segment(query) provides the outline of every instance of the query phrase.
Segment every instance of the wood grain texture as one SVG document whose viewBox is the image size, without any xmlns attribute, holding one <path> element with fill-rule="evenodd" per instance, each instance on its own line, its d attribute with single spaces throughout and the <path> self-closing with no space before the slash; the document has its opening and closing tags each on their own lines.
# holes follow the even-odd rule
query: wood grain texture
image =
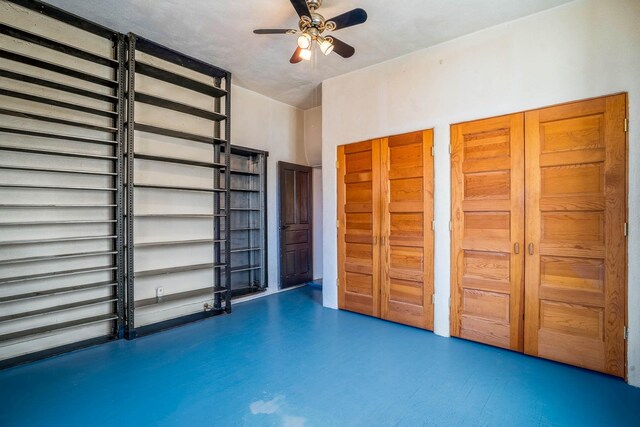
<svg viewBox="0 0 640 427">
<path fill-rule="evenodd" d="M 373 316 L 426 329 L 433 330 L 433 264 L 434 240 L 432 227 L 433 215 L 433 130 L 428 130 L 346 145 L 338 147 L 338 250 L 339 308 Z"/>
<path fill-rule="evenodd" d="M 337 212 L 338 224 L 338 306 L 342 309 L 379 317 L 380 308 L 380 255 L 379 250 L 380 218 L 380 185 L 379 180 L 380 140 L 373 140 L 337 147 L 338 167 Z"/>
<path fill-rule="evenodd" d="M 526 112 L 526 230 L 527 244 L 533 244 L 533 254 L 526 257 L 525 353 L 619 376 L 625 376 L 625 346 L 623 331 L 626 314 L 626 240 L 622 233 L 626 218 L 626 137 L 623 127 L 626 110 L 626 95 L 615 95 Z"/>
<path fill-rule="evenodd" d="M 312 281 L 312 231 L 313 227 L 312 220 L 312 202 L 311 167 L 283 162 L 278 162 L 278 167 L 280 215 L 279 225 L 280 231 L 280 287 L 286 288 Z"/>
<path fill-rule="evenodd" d="M 434 241 L 432 226 L 433 216 L 433 158 L 431 154 L 433 143 L 433 130 L 425 130 L 382 139 L 381 150 L 382 229 L 381 264 L 382 268 L 381 285 L 381 318 L 425 329 L 433 330 L 433 311 L 432 296 L 434 291 L 433 276 L 433 263 Z"/>
<path fill-rule="evenodd" d="M 451 242 L 451 335 L 515 350 L 523 350 L 522 315 L 523 311 L 524 215 L 524 120 L 522 114 L 510 115 L 460 124 L 451 126 L 452 149 L 451 166 L 452 227 Z M 515 244 L 521 249 L 515 254 Z"/>
</svg>

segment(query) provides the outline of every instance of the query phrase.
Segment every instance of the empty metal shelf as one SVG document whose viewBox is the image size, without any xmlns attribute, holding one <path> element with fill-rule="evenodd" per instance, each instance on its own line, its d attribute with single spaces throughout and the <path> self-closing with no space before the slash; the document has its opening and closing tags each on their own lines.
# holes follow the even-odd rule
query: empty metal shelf
<svg viewBox="0 0 640 427">
<path fill-rule="evenodd" d="M 11 37 L 35 44 L 82 59 L 114 68 L 118 68 L 118 61 L 110 58 L 101 56 L 91 52 L 63 43 L 59 42 L 37 34 L 2 23 L 0 23 L 0 33 Z"/>
<path fill-rule="evenodd" d="M 2 49 L 0 49 L 0 57 L 9 60 L 14 61 L 55 72 L 61 74 L 96 84 L 112 88 L 116 88 L 119 83 L 115 80 L 107 79 L 96 75 L 80 71 L 57 64 L 15 52 Z"/>
<path fill-rule="evenodd" d="M 136 60 L 135 67 L 136 72 L 149 77 L 153 78 L 191 90 L 199 93 L 218 98 L 227 95 L 226 91 L 218 87 L 197 81 L 185 76 L 168 71 L 146 63 Z"/>
<path fill-rule="evenodd" d="M 117 301 L 117 298 L 112 296 L 105 297 L 97 298 L 65 304 L 57 306 L 24 312 L 0 317 L 0 322 L 11 321 L 26 318 L 39 316 L 64 311 L 80 308 Z"/>
<path fill-rule="evenodd" d="M 196 244 L 210 244 L 215 241 L 212 239 L 200 239 L 196 240 L 190 240 L 168 241 L 151 242 L 135 243 L 133 247 L 139 248 L 150 247 L 173 246 L 185 245 Z"/>
<path fill-rule="evenodd" d="M 74 94 L 90 98 L 108 102 L 116 103 L 118 99 L 116 96 L 99 93 L 53 81 L 48 80 L 38 77 L 26 74 L 23 74 L 4 69 L 0 69 L 0 76 L 14 80 L 41 86 Z"/>
<path fill-rule="evenodd" d="M 237 175 L 257 176 L 259 176 L 261 175 L 261 173 L 257 172 L 244 171 L 240 170 L 231 169 L 230 173 Z"/>
<path fill-rule="evenodd" d="M 141 154 L 135 153 L 135 160 L 144 160 L 162 162 L 181 164 L 192 166 L 211 168 L 217 168 L 224 167 L 224 164 L 207 162 L 176 158 L 145 154 Z"/>
<path fill-rule="evenodd" d="M 95 267 L 78 269 L 61 271 L 48 273 L 42 273 L 30 275 L 10 277 L 6 278 L 0 278 L 0 284 L 14 283 L 19 282 L 49 278 L 80 274 L 99 272 L 110 271 L 116 270 L 116 266 L 108 266 L 106 267 Z"/>
<path fill-rule="evenodd" d="M 262 190 L 251 189 L 233 188 L 229 189 L 232 191 L 241 192 L 258 193 L 262 192 L 260 191 Z"/>
<path fill-rule="evenodd" d="M 118 206 L 114 204 L 56 204 L 55 204 L 0 204 L 0 208 L 36 209 L 41 208 L 113 208 Z"/>
<path fill-rule="evenodd" d="M 182 266 L 151 270 L 135 272 L 134 277 L 138 278 L 170 274 L 186 272 L 202 270 L 209 269 L 213 268 L 214 264 L 208 263 L 206 264 L 201 264 Z"/>
<path fill-rule="evenodd" d="M 95 125 L 88 123 L 60 118 L 52 116 L 10 109 L 0 108 L 0 114 L 16 117 L 20 117 L 44 122 L 53 123 L 71 126 L 105 132 L 115 133 L 118 130 L 114 127 L 110 127 Z"/>
<path fill-rule="evenodd" d="M 61 238 L 39 239 L 25 240 L 15 241 L 8 240 L 0 241 L 0 246 L 7 246 L 26 245 L 35 244 L 52 243 L 75 242 L 79 241 L 104 240 L 114 240 L 118 237 L 115 235 L 103 235 L 99 236 L 85 236 L 71 237 Z"/>
<path fill-rule="evenodd" d="M 163 297 L 156 297 L 139 300 L 135 302 L 135 308 L 139 308 L 182 300 L 192 298 L 209 296 L 213 298 L 215 294 L 227 292 L 225 288 L 213 287 L 209 288 L 200 289 L 164 295 Z"/>
<path fill-rule="evenodd" d="M 162 108 L 172 110 L 178 112 L 187 114 L 213 121 L 221 121 L 226 119 L 225 115 L 212 111 L 206 110 L 170 100 L 165 98 L 158 97 L 153 95 L 141 92 L 135 92 L 135 101 Z"/>
<path fill-rule="evenodd" d="M 117 251 L 93 251 L 89 252 L 77 253 L 61 254 L 57 255 L 41 256 L 22 258 L 17 258 L 4 260 L 0 260 L 0 265 L 8 265 L 33 262 L 50 261 L 63 259 L 78 258 L 100 256 L 109 255 L 113 255 L 117 254 Z"/>
<path fill-rule="evenodd" d="M 0 184 L 0 188 L 12 188 L 35 189 L 48 189 L 63 190 L 86 191 L 99 191 L 114 192 L 118 190 L 115 188 L 89 187 L 67 186 L 41 185 L 30 184 Z"/>
<path fill-rule="evenodd" d="M 111 314 L 96 316 L 60 323 L 48 325 L 40 327 L 0 335 L 0 342 L 4 342 L 32 336 L 46 334 L 66 329 L 114 320 L 116 320 L 118 316 Z"/>
<path fill-rule="evenodd" d="M 175 138 L 188 140 L 212 145 L 224 143 L 224 141 L 218 138 L 189 133 L 160 127 L 136 122 L 134 125 L 134 130 L 160 135 L 167 136 Z"/>
<path fill-rule="evenodd" d="M 0 89 L 0 95 L 21 99 L 72 110 L 105 117 L 113 118 L 117 118 L 117 113 L 113 111 L 93 108 L 78 104 L 71 103 L 34 95 L 16 91 L 4 89 Z"/>
<path fill-rule="evenodd" d="M 253 248 L 248 248 L 234 249 L 230 250 L 230 253 L 240 253 L 245 252 L 260 251 L 263 249 L 259 247 L 255 247 Z M 224 253 L 225 251 L 223 250 L 222 252 Z"/>
<path fill-rule="evenodd" d="M 81 174 L 87 175 L 108 176 L 117 176 L 117 172 L 110 172 L 88 171 L 84 170 L 62 169 L 56 169 L 40 167 L 19 166 L 11 165 L 0 165 L 0 169 L 15 170 L 27 171 L 42 172 L 58 173 Z"/>
<path fill-rule="evenodd" d="M 193 219 L 209 219 L 214 217 L 210 214 L 135 214 L 134 217 L 137 218 L 162 218 Z"/>
<path fill-rule="evenodd" d="M 134 184 L 134 187 L 141 188 L 153 189 L 166 190 L 187 191 L 200 192 L 215 192 L 218 190 L 207 188 L 188 187 L 172 186 L 168 186 L 149 184 Z"/>
<path fill-rule="evenodd" d="M 107 145 L 117 145 L 117 141 L 91 138 L 50 132 L 43 132 L 25 129 L 7 127 L 4 126 L 0 127 L 0 132 L 23 135 L 70 141 L 84 142 L 92 144 Z M 98 156 L 102 157 L 108 158 L 106 156 Z M 115 159 L 115 157 L 108 157 L 111 158 Z"/>
<path fill-rule="evenodd" d="M 243 265 L 245 266 L 240 266 L 232 267 L 230 271 L 233 273 L 235 272 L 248 271 L 253 270 L 257 270 L 262 268 L 262 266 L 258 265 Z"/>
<path fill-rule="evenodd" d="M 0 226 L 30 226 L 53 225 L 68 225 L 91 224 L 104 224 L 115 223 L 117 220 L 69 220 L 65 221 L 42 221 L 20 222 L 0 222 Z"/>
<path fill-rule="evenodd" d="M 53 289 L 31 292 L 20 294 L 0 297 L 0 303 L 10 302 L 29 299 L 63 294 L 77 292 L 94 289 L 113 287 L 117 286 L 117 282 L 107 281 L 105 282 L 100 282 Z"/>
</svg>

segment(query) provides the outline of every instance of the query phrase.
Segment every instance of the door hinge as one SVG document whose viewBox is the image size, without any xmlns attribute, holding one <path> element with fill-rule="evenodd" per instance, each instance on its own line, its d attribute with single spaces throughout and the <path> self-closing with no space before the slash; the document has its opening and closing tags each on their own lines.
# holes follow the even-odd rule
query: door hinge
<svg viewBox="0 0 640 427">
<path fill-rule="evenodd" d="M 434 147 L 433 145 L 431 148 L 431 154 L 433 158 L 435 156 L 435 152 Z"/>
<path fill-rule="evenodd" d="M 432 221 L 432 225 L 431 223 L 432 227 L 432 230 L 435 230 L 435 221 Z"/>
<path fill-rule="evenodd" d="M 336 279 L 336 287 L 339 288 L 339 279 Z"/>
<path fill-rule="evenodd" d="M 336 222 L 336 228 L 339 228 L 340 226 L 340 222 L 338 219 Z"/>
<path fill-rule="evenodd" d="M 452 231 L 452 221 L 449 221 L 449 230 Z"/>
<path fill-rule="evenodd" d="M 624 120 L 624 131 L 627 132 L 628 132 L 629 126 L 629 120 L 630 119 L 626 118 Z"/>
<path fill-rule="evenodd" d="M 629 335 L 629 331 L 627 326 L 625 326 L 624 329 L 624 340 L 628 340 Z"/>
<path fill-rule="evenodd" d="M 435 306 L 435 294 L 432 294 L 431 302 L 433 306 L 434 304 Z"/>
<path fill-rule="evenodd" d="M 623 228 L 623 233 L 625 237 L 628 237 L 628 223 L 625 222 Z"/>
<path fill-rule="evenodd" d="M 449 153 L 452 154 L 452 146 L 453 145 L 449 144 Z"/>
<path fill-rule="evenodd" d="M 335 163 L 336 169 L 339 169 L 339 161 L 336 161 Z"/>
</svg>

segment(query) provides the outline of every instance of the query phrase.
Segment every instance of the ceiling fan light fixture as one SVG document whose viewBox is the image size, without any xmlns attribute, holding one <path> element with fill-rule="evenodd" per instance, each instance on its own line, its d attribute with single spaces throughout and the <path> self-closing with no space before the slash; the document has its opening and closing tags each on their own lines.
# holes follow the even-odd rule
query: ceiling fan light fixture
<svg viewBox="0 0 640 427">
<path fill-rule="evenodd" d="M 304 60 L 310 60 L 311 58 L 312 52 L 310 48 L 306 48 L 308 49 L 302 49 L 300 52 L 299 56 Z"/>
<path fill-rule="evenodd" d="M 298 38 L 298 42 L 297 40 L 298 46 L 302 49 L 308 49 L 310 48 L 312 43 L 312 39 L 310 35 L 306 33 L 302 33 Z"/>
<path fill-rule="evenodd" d="M 325 56 L 331 54 L 329 53 L 333 52 L 334 48 L 333 40 L 330 38 L 317 37 L 317 41 L 318 43 L 322 52 Z"/>
</svg>

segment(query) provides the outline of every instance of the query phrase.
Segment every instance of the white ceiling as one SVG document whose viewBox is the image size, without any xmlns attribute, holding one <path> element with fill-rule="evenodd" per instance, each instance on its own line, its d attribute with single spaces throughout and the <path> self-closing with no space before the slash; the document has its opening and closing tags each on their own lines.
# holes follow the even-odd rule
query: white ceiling
<svg viewBox="0 0 640 427">
<path fill-rule="evenodd" d="M 235 84 L 303 109 L 314 107 L 321 104 L 320 83 L 326 79 L 375 64 L 473 32 L 566 3 L 570 0 L 325 0 L 319 12 L 327 19 L 357 7 L 363 7 L 370 17 L 365 24 L 337 31 L 334 35 L 356 48 L 356 53 L 351 59 L 344 59 L 335 54 L 325 57 L 315 50 L 313 60 L 291 66 L 289 59 L 296 46 L 296 37 L 283 35 L 253 35 L 252 30 L 256 28 L 297 28 L 298 17 L 288 0 L 46 0 L 52 4 L 99 23 L 122 32 L 132 31 L 142 36 L 231 71 Z"/>
</svg>

